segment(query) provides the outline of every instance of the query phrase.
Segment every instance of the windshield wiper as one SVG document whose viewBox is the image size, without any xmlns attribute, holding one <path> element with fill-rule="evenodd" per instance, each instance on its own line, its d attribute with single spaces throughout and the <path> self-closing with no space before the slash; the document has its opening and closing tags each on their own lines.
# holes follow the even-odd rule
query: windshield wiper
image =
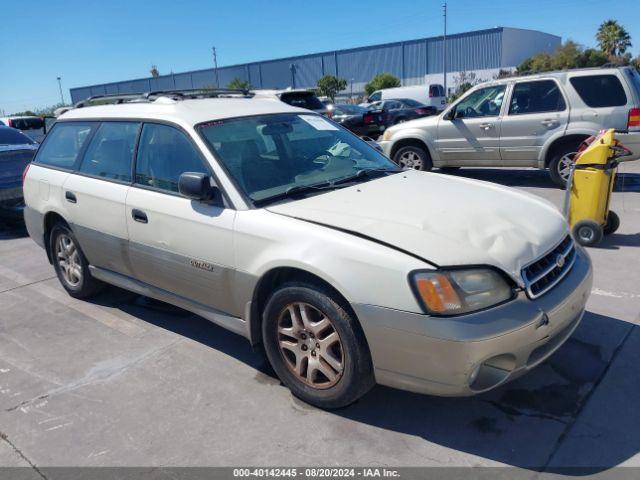
<svg viewBox="0 0 640 480">
<path fill-rule="evenodd" d="M 332 183 L 337 184 L 341 184 L 348 183 L 361 178 L 374 178 L 382 176 L 385 176 L 390 173 L 397 173 L 403 171 L 400 169 L 378 168 L 365 168 L 365 169 L 356 170 L 355 174 L 349 176 L 335 181 Z"/>
<path fill-rule="evenodd" d="M 255 205 L 261 205 L 300 194 L 318 191 L 335 189 L 345 187 L 342 185 L 335 185 L 335 182 L 326 181 L 315 184 L 307 185 L 295 185 L 290 187 L 286 190 L 277 194 L 257 200 L 253 200 Z"/>
</svg>

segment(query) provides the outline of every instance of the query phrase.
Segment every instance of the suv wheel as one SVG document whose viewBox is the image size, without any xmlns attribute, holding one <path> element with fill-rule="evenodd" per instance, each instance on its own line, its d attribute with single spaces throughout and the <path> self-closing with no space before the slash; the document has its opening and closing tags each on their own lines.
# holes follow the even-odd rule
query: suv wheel
<svg viewBox="0 0 640 480">
<path fill-rule="evenodd" d="M 393 161 L 403 168 L 408 168 L 417 170 L 430 171 L 432 168 L 432 162 L 429 153 L 422 148 L 417 146 L 410 145 L 401 148 L 394 154 Z"/>
<path fill-rule="evenodd" d="M 71 231 L 66 225 L 59 223 L 53 227 L 50 237 L 50 249 L 55 271 L 60 282 L 65 289 L 72 297 L 79 298 L 87 298 L 97 293 L 102 285 L 102 283 L 92 277 L 89 271 L 87 260 L 80 248 L 76 238 Z"/>
<path fill-rule="evenodd" d="M 290 283 L 282 286 L 270 297 L 263 314 L 262 332 L 267 356 L 276 374 L 292 393 L 306 402 L 322 408 L 339 408 L 350 404 L 366 393 L 374 384 L 371 359 L 364 336 L 357 322 L 340 304 L 332 294 L 312 285 L 300 283 Z"/>
<path fill-rule="evenodd" d="M 549 164 L 549 175 L 554 183 L 561 188 L 565 188 L 569 178 L 570 173 L 570 169 L 574 162 L 574 158 L 577 152 L 577 146 L 569 145 L 556 152 Z"/>
</svg>

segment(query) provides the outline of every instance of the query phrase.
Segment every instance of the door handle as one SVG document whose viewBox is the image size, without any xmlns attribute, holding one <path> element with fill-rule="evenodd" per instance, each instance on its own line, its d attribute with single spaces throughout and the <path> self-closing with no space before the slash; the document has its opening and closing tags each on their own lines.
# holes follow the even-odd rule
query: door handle
<svg viewBox="0 0 640 480">
<path fill-rule="evenodd" d="M 479 128 L 480 128 L 486 131 L 487 130 L 492 129 L 494 126 L 494 124 L 490 123 L 481 123 L 480 125 L 479 123 Z"/>
<path fill-rule="evenodd" d="M 140 210 L 136 209 L 132 209 L 131 214 L 134 221 L 145 224 L 148 223 L 148 219 L 146 213 Z"/>
<path fill-rule="evenodd" d="M 73 192 L 67 191 L 65 193 L 65 198 L 68 202 L 73 203 L 77 203 L 77 199 L 76 195 Z"/>
<path fill-rule="evenodd" d="M 549 128 L 558 126 L 559 124 L 558 120 L 552 119 L 544 119 L 546 120 L 542 120 L 541 123 L 542 125 Z"/>
</svg>

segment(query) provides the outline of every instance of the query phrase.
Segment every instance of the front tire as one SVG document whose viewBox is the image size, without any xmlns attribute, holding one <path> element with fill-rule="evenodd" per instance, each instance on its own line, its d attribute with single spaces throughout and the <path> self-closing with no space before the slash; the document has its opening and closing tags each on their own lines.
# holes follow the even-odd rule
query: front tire
<svg viewBox="0 0 640 480">
<path fill-rule="evenodd" d="M 592 220 L 580 220 L 574 225 L 572 230 L 575 239 L 583 246 L 593 246 L 599 243 L 603 237 L 603 229 L 601 225 Z"/>
<path fill-rule="evenodd" d="M 354 402 L 368 391 L 374 384 L 372 363 L 364 335 L 358 323 L 341 303 L 332 293 L 314 285 L 296 282 L 285 284 L 272 294 L 263 313 L 262 331 L 265 351 L 273 369 L 281 380 L 295 396 L 317 407 L 329 409 L 344 407 Z"/>
<path fill-rule="evenodd" d="M 401 167 L 425 171 L 430 171 L 433 167 L 429 153 L 421 147 L 413 145 L 400 147 L 393 157 L 393 161 Z"/>
<path fill-rule="evenodd" d="M 91 276 L 88 262 L 81 249 L 75 236 L 68 226 L 62 223 L 58 223 L 53 228 L 50 235 L 50 251 L 55 271 L 60 282 L 70 296 L 80 299 L 88 298 L 96 294 L 104 284 Z"/>
</svg>

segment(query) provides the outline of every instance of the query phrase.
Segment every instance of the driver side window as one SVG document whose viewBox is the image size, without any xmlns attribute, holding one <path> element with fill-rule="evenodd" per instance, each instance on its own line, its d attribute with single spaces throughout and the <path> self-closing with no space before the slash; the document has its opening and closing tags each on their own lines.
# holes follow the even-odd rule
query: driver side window
<svg viewBox="0 0 640 480">
<path fill-rule="evenodd" d="M 499 116 L 505 91 L 507 85 L 495 85 L 497 86 L 488 87 L 477 90 L 464 99 L 456 106 L 455 113 L 455 118 L 474 118 L 494 116 Z"/>
</svg>

